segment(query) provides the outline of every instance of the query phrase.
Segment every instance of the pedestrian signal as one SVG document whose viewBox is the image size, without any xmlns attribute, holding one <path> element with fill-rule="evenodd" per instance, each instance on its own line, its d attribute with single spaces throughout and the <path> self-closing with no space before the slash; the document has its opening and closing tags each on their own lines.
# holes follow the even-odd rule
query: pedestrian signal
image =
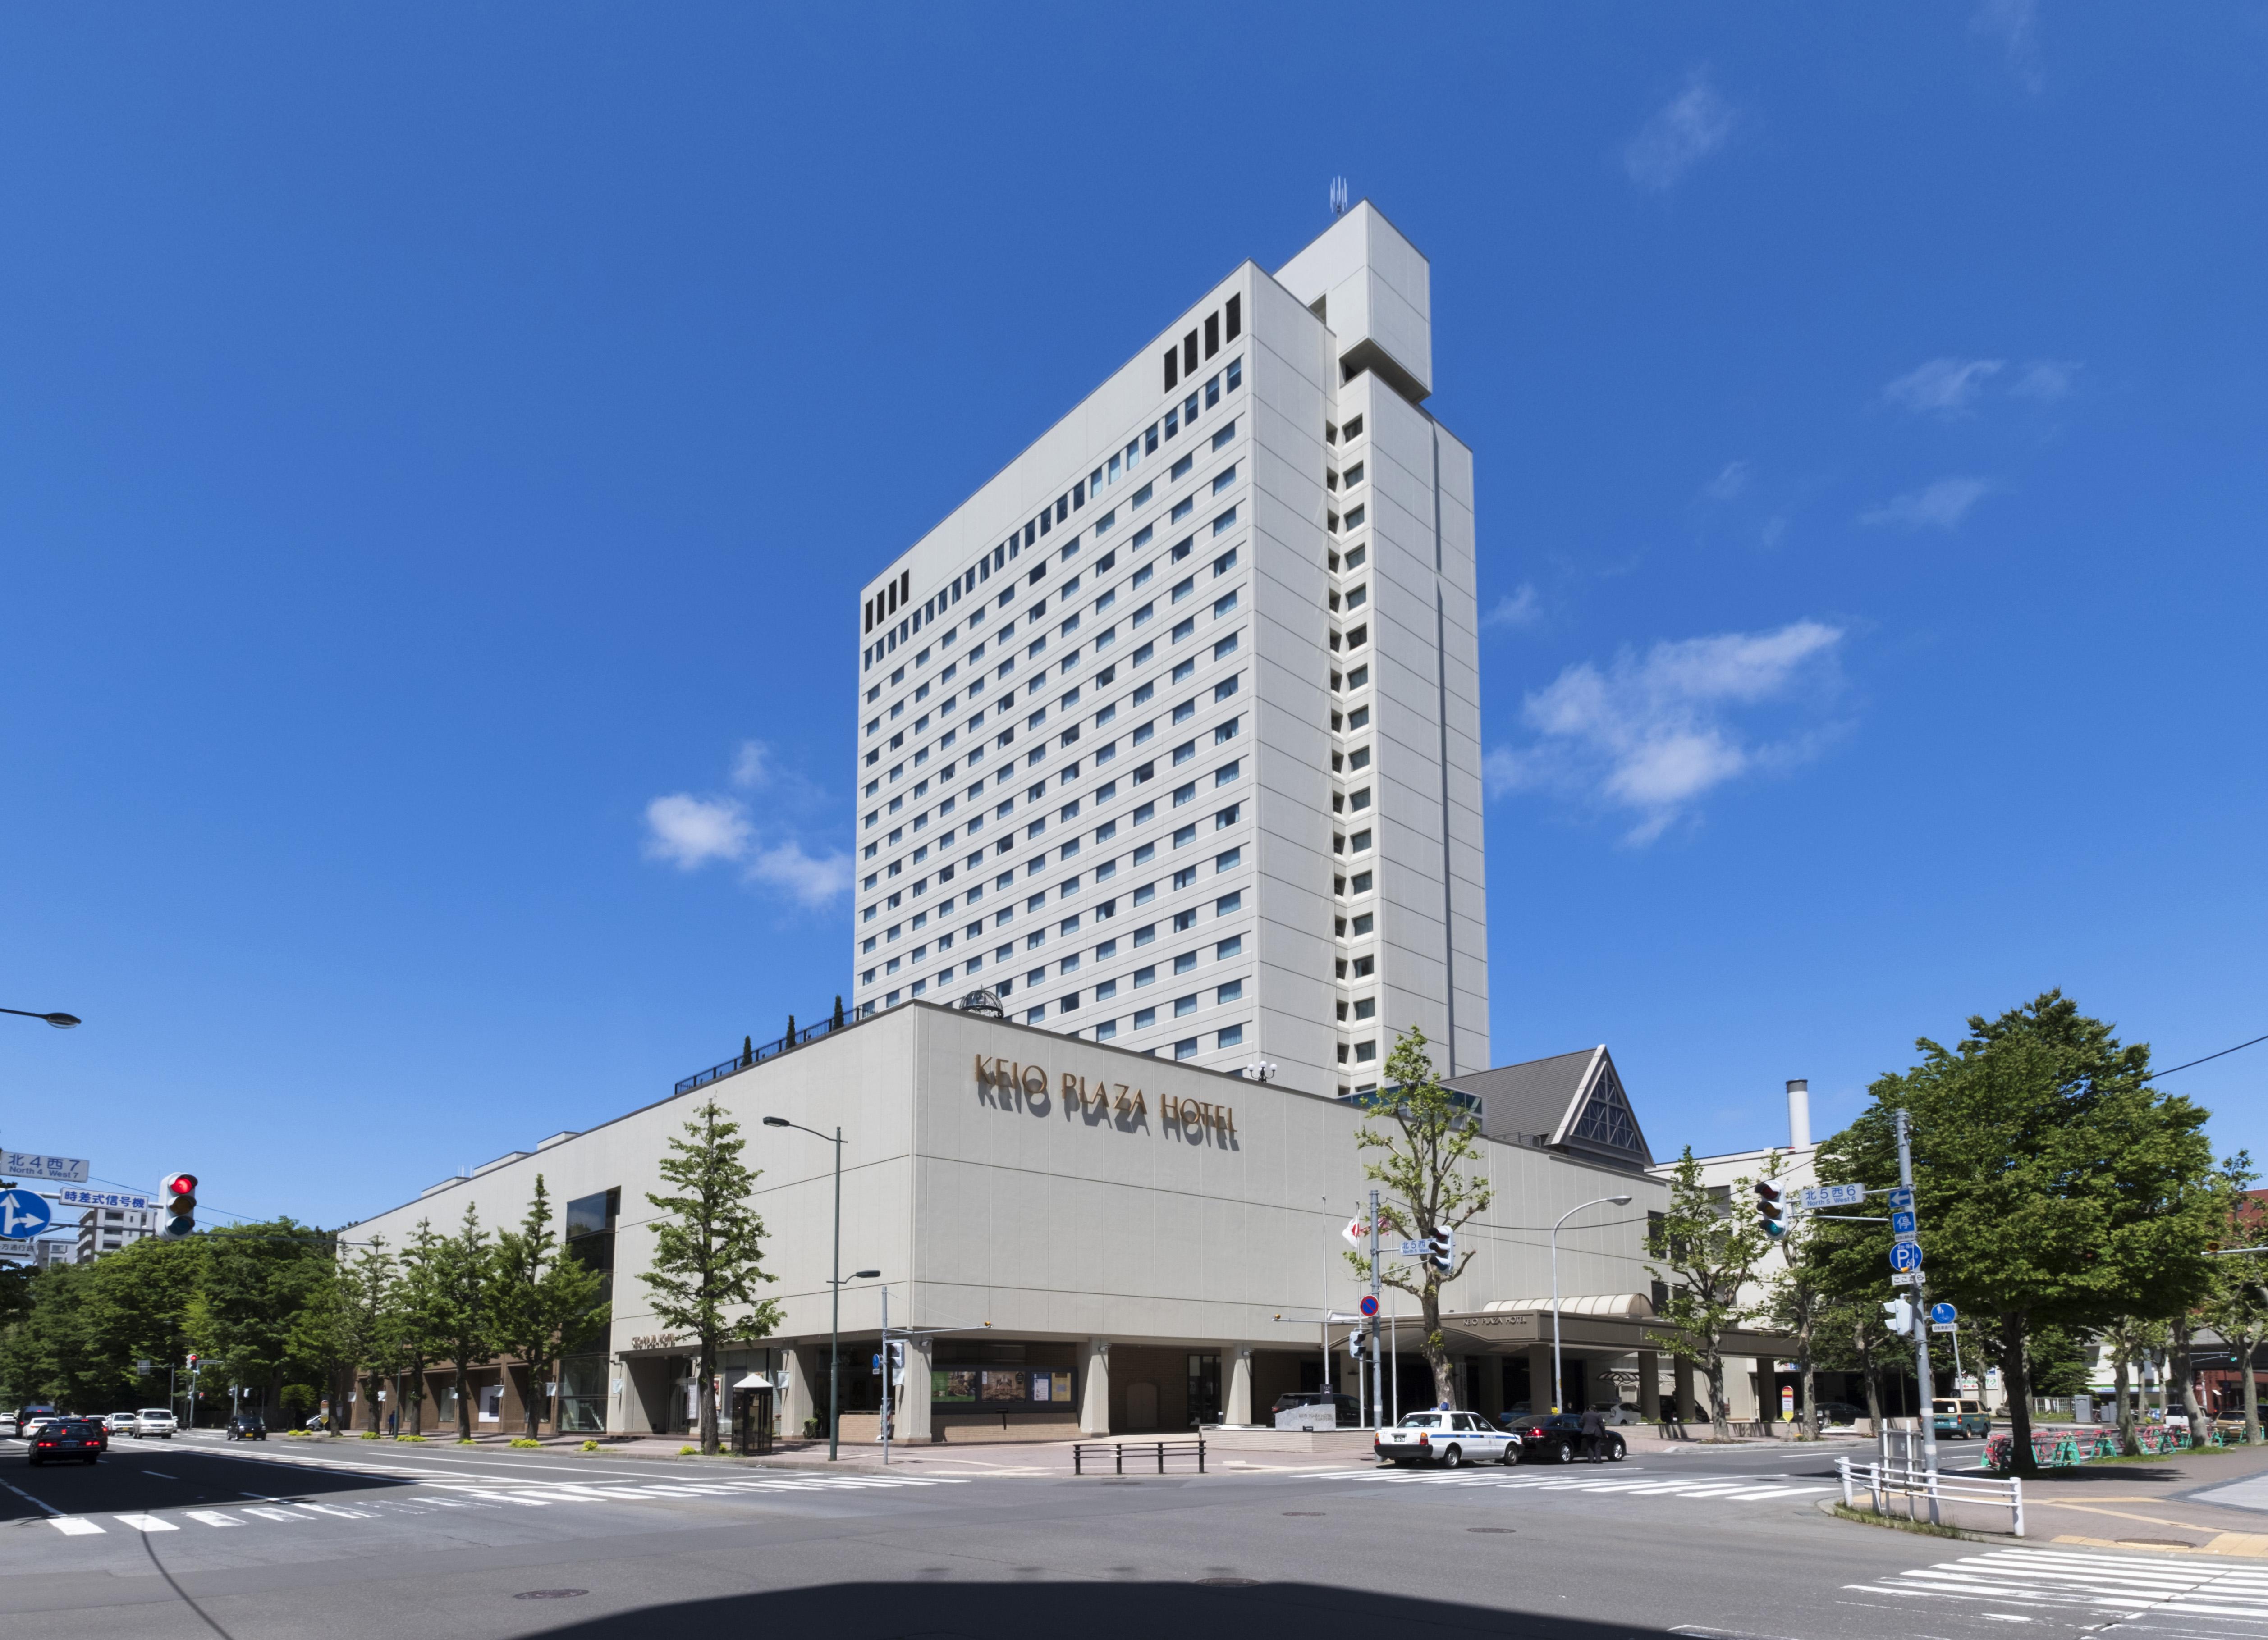
<svg viewBox="0 0 2268 1640">
<path fill-rule="evenodd" d="M 166 1210 L 170 1217 L 162 1232 L 167 1238 L 186 1238 L 196 1229 L 193 1215 L 196 1203 L 195 1192 L 198 1183 L 196 1176 L 184 1172 L 167 1176 L 159 1193 L 167 1198 Z"/>
<path fill-rule="evenodd" d="M 1914 1331 L 1916 1321 L 1913 1305 L 1910 1299 L 1904 1297 L 1883 1302 L 1884 1323 L 1889 1332 L 1901 1336 L 1911 1336 Z"/>
</svg>

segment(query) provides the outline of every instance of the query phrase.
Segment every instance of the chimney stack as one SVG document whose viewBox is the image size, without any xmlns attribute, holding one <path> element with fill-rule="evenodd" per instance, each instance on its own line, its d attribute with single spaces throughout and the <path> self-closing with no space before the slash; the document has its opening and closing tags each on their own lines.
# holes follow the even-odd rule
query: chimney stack
<svg viewBox="0 0 2268 1640">
<path fill-rule="evenodd" d="M 1807 1079 L 1790 1079 L 1786 1083 L 1791 1148 L 1800 1150 L 1809 1148 L 1812 1144 Z"/>
</svg>

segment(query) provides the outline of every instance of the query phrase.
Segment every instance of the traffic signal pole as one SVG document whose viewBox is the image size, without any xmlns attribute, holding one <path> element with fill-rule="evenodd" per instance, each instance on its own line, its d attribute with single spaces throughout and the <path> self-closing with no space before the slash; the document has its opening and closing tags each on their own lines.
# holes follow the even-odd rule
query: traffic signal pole
<svg viewBox="0 0 2268 1640">
<path fill-rule="evenodd" d="M 1918 1380 L 1925 1467 L 1931 1474 L 1930 1515 L 1932 1524 L 1939 1524 L 1939 1510 L 1933 1478 L 1940 1465 L 1933 1411 L 1934 1389 L 1929 1343 L 1929 1310 L 1923 1265 L 1917 1264 L 1911 1272 L 1917 1372 Z M 1911 1192 L 1913 1186 L 1909 1113 L 1902 1107 L 1894 1112 L 1901 1187 Z"/>
<path fill-rule="evenodd" d="M 1380 1342 L 1381 1317 L 1376 1312 L 1381 1306 L 1379 1192 L 1373 1188 L 1370 1193 L 1369 1216 L 1370 1230 L 1370 1294 L 1374 1312 L 1368 1322 L 1370 1350 L 1370 1399 L 1373 1428 L 1381 1430 L 1388 1424 L 1382 1406 Z"/>
</svg>

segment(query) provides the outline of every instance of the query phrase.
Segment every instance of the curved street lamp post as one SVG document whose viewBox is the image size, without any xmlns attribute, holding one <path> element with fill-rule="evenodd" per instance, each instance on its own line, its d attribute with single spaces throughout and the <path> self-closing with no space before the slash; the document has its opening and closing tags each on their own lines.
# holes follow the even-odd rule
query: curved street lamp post
<svg viewBox="0 0 2268 1640">
<path fill-rule="evenodd" d="M 843 1136 L 839 1125 L 831 1136 L 784 1118 L 767 1116 L 762 1119 L 764 1126 L 804 1131 L 835 1145 L 833 1248 L 828 1281 L 831 1291 L 828 1432 L 829 1461 L 836 1460 L 839 1450 L 840 1390 L 839 1307 L 841 1286 L 850 1280 L 880 1278 L 880 1270 L 861 1270 L 846 1278 L 840 1274 L 841 1180 Z"/>
<path fill-rule="evenodd" d="M 1628 1205 L 1633 1199 L 1626 1194 L 1587 1201 L 1568 1210 L 1553 1225 L 1550 1240 L 1553 1329 L 1553 1382 L 1551 1386 L 1551 1408 L 1555 1415 L 1559 1413 L 1562 1387 L 1560 1299 L 1557 1264 L 1557 1234 L 1568 1218 L 1589 1207 L 1604 1204 Z"/>
</svg>

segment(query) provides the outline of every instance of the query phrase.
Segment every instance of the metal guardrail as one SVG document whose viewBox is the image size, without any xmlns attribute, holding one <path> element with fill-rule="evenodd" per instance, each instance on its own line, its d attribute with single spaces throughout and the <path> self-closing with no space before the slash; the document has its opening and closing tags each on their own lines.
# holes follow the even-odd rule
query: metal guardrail
<svg viewBox="0 0 2268 1640">
<path fill-rule="evenodd" d="M 1153 1453 L 1158 1475 L 1165 1475 L 1167 1457 L 1196 1457 L 1197 1474 L 1204 1474 L 1204 1441 L 1200 1438 L 1192 1440 L 1142 1442 L 1107 1442 L 1075 1443 L 1072 1447 L 1075 1475 L 1083 1475 L 1083 1465 L 1091 1456 L 1097 1463 L 1107 1452 L 1112 1458 L 1114 1474 L 1123 1474 L 1126 1454 L 1130 1448 L 1138 1457 Z"/>
<path fill-rule="evenodd" d="M 846 1030 L 874 1016 L 877 1005 L 870 1002 L 845 1013 L 838 1023 L 831 1015 L 788 1036 L 745 1049 L 741 1055 L 675 1082 L 674 1095 L 684 1095 L 839 1031 Z"/>
<path fill-rule="evenodd" d="M 1845 1509 L 1857 1509 L 1857 1494 L 1863 1489 L 1871 1498 L 1870 1507 L 1877 1513 L 1892 1514 L 1888 1500 L 1903 1494 L 1908 1503 L 1908 1519 L 1919 1519 L 1919 1500 L 1927 1499 L 1929 1520 L 1938 1524 L 1940 1502 L 1976 1502 L 2011 1510 L 2013 1536 L 2024 1537 L 2021 1478 L 1990 1479 L 1918 1468 L 1899 1462 L 1855 1464 L 1847 1457 L 1838 1457 L 1837 1462 Z"/>
</svg>

